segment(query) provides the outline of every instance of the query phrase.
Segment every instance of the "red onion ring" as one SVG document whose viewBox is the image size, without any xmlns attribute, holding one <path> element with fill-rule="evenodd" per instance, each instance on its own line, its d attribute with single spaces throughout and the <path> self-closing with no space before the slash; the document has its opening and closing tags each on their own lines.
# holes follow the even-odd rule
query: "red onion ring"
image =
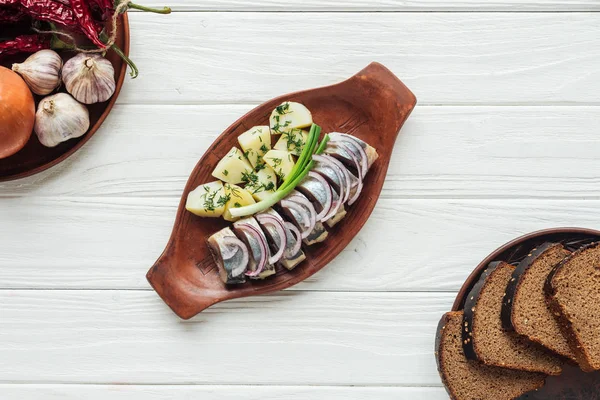
<svg viewBox="0 0 600 400">
<path fill-rule="evenodd" d="M 245 223 L 240 223 L 242 224 L 237 224 L 236 228 L 255 238 L 258 242 L 261 248 L 262 252 L 260 260 L 257 260 L 257 266 L 256 270 L 246 272 L 246 276 L 253 277 L 258 276 L 264 269 L 267 263 L 268 245 L 265 238 L 263 233 L 259 231 L 253 226 L 249 224 Z"/>
<path fill-rule="evenodd" d="M 279 261 L 283 256 L 287 243 L 287 236 L 285 227 L 283 221 L 281 221 L 277 218 L 272 215 L 266 214 L 259 214 L 255 217 L 261 224 L 266 225 L 271 225 L 276 231 L 279 238 L 279 244 L 276 244 L 277 248 L 278 248 L 277 252 L 268 259 L 269 264 L 273 264 Z"/>
<path fill-rule="evenodd" d="M 357 170 L 359 174 L 361 179 L 364 179 L 367 173 L 368 169 L 368 157 L 364 149 L 355 141 L 347 138 L 339 137 L 340 138 L 333 139 L 328 142 L 334 145 L 342 145 L 344 146 L 339 146 L 359 161 L 357 165 L 359 166 Z M 358 152 L 359 157 L 355 156 Z M 356 148 L 356 151 L 351 150 Z"/>
<path fill-rule="evenodd" d="M 286 228 L 295 236 L 295 245 L 291 248 L 286 249 L 285 256 L 288 257 L 292 257 L 296 255 L 300 251 L 302 239 L 302 235 L 298 228 L 292 223 L 287 221 L 284 223 Z"/>
<path fill-rule="evenodd" d="M 332 206 L 332 189 L 328 182 L 319 174 L 313 171 L 309 171 L 308 176 L 320 182 L 324 189 L 326 197 L 324 206 L 320 213 L 317 213 L 316 220 L 320 221 L 324 221 L 324 217 L 327 216 Z"/>
<path fill-rule="evenodd" d="M 249 259 L 249 254 L 248 250 L 246 246 L 242 241 L 235 237 L 227 236 L 220 240 L 223 245 L 228 251 L 221 251 L 221 255 L 224 261 L 225 260 L 232 258 L 238 251 L 242 251 L 242 260 L 237 267 L 232 270 L 232 276 L 236 277 L 244 273 L 248 265 Z M 230 247 L 233 247 L 237 250 L 233 251 L 229 251 Z"/>
<path fill-rule="evenodd" d="M 305 213 L 307 211 L 309 215 L 309 219 L 310 231 L 312 231 L 316 224 L 316 211 L 312 203 L 303 195 L 298 192 L 296 192 L 286 198 L 286 199 L 302 206 L 306 207 Z"/>
<path fill-rule="evenodd" d="M 358 198 L 362 190 L 363 186 L 363 182 L 361 178 L 362 177 L 357 177 L 357 188 L 354 194 L 348 201 L 348 205 L 352 205 Z M 335 145 L 337 145 L 348 153 L 351 157 L 356 166 L 358 172 L 359 170 L 360 172 L 359 165 L 359 161 L 354 153 L 352 153 L 345 143 L 338 143 Z"/>
<path fill-rule="evenodd" d="M 334 173 L 338 179 L 340 183 L 339 193 L 338 195 L 339 197 L 337 201 L 333 200 L 332 208 L 328 214 L 323 220 L 327 220 L 335 215 L 338 211 L 340 207 L 345 201 L 348 197 L 350 188 L 346 180 L 346 177 L 338 165 L 332 161 L 333 157 L 327 156 L 313 155 L 313 159 L 321 164 L 326 167 L 330 168 Z"/>
<path fill-rule="evenodd" d="M 323 156 L 328 159 L 332 164 L 338 166 L 338 172 L 341 172 L 344 178 L 345 185 L 344 196 L 341 200 L 342 204 L 346 203 L 350 197 L 350 193 L 352 186 L 352 181 L 350 175 L 350 173 L 346 167 L 338 160 L 336 158 L 329 155 Z"/>
<path fill-rule="evenodd" d="M 299 204 L 290 200 L 281 200 L 280 205 L 285 208 L 289 208 L 289 209 L 297 212 L 302 217 L 303 221 L 298 221 L 299 225 L 303 225 L 301 232 L 301 238 L 304 239 L 308 237 L 314 228 L 314 225 L 310 226 L 310 221 L 311 219 L 309 213 Z"/>
</svg>

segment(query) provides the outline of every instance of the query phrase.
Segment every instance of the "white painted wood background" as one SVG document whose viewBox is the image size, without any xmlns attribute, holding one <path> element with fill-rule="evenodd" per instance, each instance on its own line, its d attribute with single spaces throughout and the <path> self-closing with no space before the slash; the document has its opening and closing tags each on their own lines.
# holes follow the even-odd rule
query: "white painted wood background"
<svg viewBox="0 0 600 400">
<path fill-rule="evenodd" d="M 0 400 L 77 399 L 100 400 L 265 399 L 395 399 L 438 400 L 447 398 L 438 378 L 432 353 L 435 325 L 468 274 L 483 257 L 507 240 L 533 230 L 558 226 L 600 227 L 600 112 L 600 3 L 596 0 L 330 0 L 172 0 L 176 12 L 166 17 L 131 12 L 132 54 L 142 72 L 138 80 L 127 81 L 117 105 L 103 127 L 84 148 L 58 167 L 24 180 L 0 184 Z M 143 276 L 166 244 L 186 177 L 211 141 L 241 114 L 265 100 L 287 92 L 334 83 L 348 77 L 375 60 L 384 63 L 414 91 L 420 103 L 399 137 L 382 197 L 369 223 L 333 264 L 304 283 L 281 293 L 220 304 L 189 321 L 178 320 L 151 289 Z M 163 5 L 162 0 L 147 0 L 148 5 Z"/>
</svg>

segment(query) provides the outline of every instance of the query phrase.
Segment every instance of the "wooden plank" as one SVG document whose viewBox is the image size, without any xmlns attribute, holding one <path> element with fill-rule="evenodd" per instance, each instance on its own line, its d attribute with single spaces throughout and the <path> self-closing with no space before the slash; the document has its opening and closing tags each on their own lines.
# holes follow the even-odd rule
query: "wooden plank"
<svg viewBox="0 0 600 400">
<path fill-rule="evenodd" d="M 549 104 L 564 103 L 599 104 L 596 94 L 600 89 L 600 42 L 596 40 L 600 29 L 600 13 L 381 13 L 311 13 L 301 16 L 294 13 L 209 13 L 175 13 L 167 17 L 144 13 L 131 13 L 132 57 L 140 67 L 141 75 L 136 81 L 127 81 L 119 103 L 203 103 L 257 103 L 287 92 L 336 83 L 349 77 L 373 61 L 382 62 L 400 77 L 416 94 L 421 104 Z"/>
<path fill-rule="evenodd" d="M 177 11 L 234 11 L 245 12 L 249 11 L 290 12 L 317 11 L 386 11 L 390 12 L 397 11 L 503 11 L 513 12 L 534 11 L 595 11 L 600 9 L 598 3 L 593 0 L 578 0 L 574 1 L 560 0 L 529 0 L 525 1 L 511 0 L 463 0 L 459 1 L 427 0 L 345 0 L 341 1 L 331 0 L 324 1 L 314 0 L 299 1 L 295 0 L 284 2 L 276 0 L 228 0 L 224 1 L 212 0 L 177 0 L 166 2 L 162 0 L 148 0 L 144 3 L 158 7 L 167 4 Z"/>
<path fill-rule="evenodd" d="M 600 116 L 599 107 L 428 107 L 418 106 L 400 133 L 382 194 L 388 198 L 542 198 L 600 199 L 600 166 L 596 161 L 600 148 L 597 132 Z M 30 178 L 0 184 L 0 196 L 128 197 L 175 198 L 180 196 L 188 176 L 199 158 L 220 132 L 254 106 L 249 105 L 181 106 L 143 106 L 121 105 L 116 107 L 99 133 L 77 153 L 59 166 Z M 169 200 L 171 205 L 177 204 L 176 200 Z"/>
<path fill-rule="evenodd" d="M 57 383 L 275 385 L 440 386 L 433 353 L 433 345 L 436 326 L 441 314 L 451 306 L 454 294 L 418 293 L 385 294 L 311 293 L 284 293 L 229 302 L 210 309 L 188 322 L 180 321 L 154 293 L 141 291 L 18 291 L 0 291 L 0 383 Z"/>
<path fill-rule="evenodd" d="M 42 394 L 45 400 L 107 400 L 131 400 L 135 399 L 156 400 L 189 400 L 199 398 L 203 400 L 237 400 L 242 398 L 246 400 L 273 400 L 277 399 L 296 400 L 311 400 L 318 399 L 341 400 L 361 400 L 367 399 L 390 400 L 404 399 L 419 400 L 447 400 L 448 396 L 442 387 L 342 387 L 262 386 L 166 385 L 91 385 L 29 384 L 0 384 L 0 392 L 5 400 L 39 400 Z"/>
<path fill-rule="evenodd" d="M 373 214 L 361 232 L 329 266 L 291 290 L 382 291 L 428 291 L 433 290 L 456 291 L 476 265 L 496 247 L 522 234 L 539 229 L 560 226 L 600 227 L 599 200 L 537 200 L 507 199 L 459 200 L 381 199 Z M 176 200 L 171 198 L 63 198 L 24 198 L 2 199 L 0 218 L 4 234 L 0 256 L 0 288 L 117 288 L 150 289 L 144 275 L 166 245 L 173 222 L 176 209 Z"/>
</svg>

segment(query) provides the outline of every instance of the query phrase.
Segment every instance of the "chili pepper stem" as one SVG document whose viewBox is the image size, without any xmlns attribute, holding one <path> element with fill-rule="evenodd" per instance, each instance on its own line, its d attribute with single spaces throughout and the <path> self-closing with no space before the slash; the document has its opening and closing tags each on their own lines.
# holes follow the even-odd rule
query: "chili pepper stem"
<svg viewBox="0 0 600 400">
<path fill-rule="evenodd" d="M 116 53 L 127 63 L 131 70 L 130 73 L 131 78 L 134 79 L 138 77 L 139 73 L 139 71 L 137 67 L 133 61 L 126 55 L 122 52 L 122 51 L 117 45 L 113 44 L 110 48 Z"/>
<path fill-rule="evenodd" d="M 141 10 L 142 11 L 155 13 L 162 14 L 169 14 L 172 12 L 171 8 L 167 7 L 163 7 L 162 9 L 152 8 L 140 5 L 130 2 L 128 4 L 128 8 L 133 9 Z"/>
</svg>

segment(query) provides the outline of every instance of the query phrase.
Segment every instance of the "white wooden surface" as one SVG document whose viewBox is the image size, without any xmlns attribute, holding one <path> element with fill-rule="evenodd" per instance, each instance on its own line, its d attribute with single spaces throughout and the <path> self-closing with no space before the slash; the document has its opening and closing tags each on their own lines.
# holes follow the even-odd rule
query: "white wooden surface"
<svg viewBox="0 0 600 400">
<path fill-rule="evenodd" d="M 257 399 L 447 399 L 435 369 L 433 339 L 437 320 L 451 305 L 456 292 L 478 261 L 507 240 L 533 230 L 557 226 L 600 227 L 600 176 L 598 128 L 600 120 L 600 3 L 594 0 L 411 0 L 276 1 L 272 0 L 222 1 L 173 0 L 175 13 L 166 17 L 131 12 L 132 55 L 142 71 L 139 80 L 127 81 L 117 106 L 100 132 L 77 154 L 59 166 L 31 178 L 0 185 L 0 399 L 129 399 Z M 266 99 L 286 92 L 333 83 L 351 75 L 375 59 L 389 66 L 416 94 L 420 103 L 400 135 L 380 202 L 366 227 L 331 265 L 302 284 L 281 293 L 220 304 L 189 321 L 179 321 L 151 290 L 143 277 L 168 240 L 180 194 L 193 165 L 214 138 L 237 117 Z M 163 5 L 162 0 L 149 0 L 146 4 Z"/>
</svg>

